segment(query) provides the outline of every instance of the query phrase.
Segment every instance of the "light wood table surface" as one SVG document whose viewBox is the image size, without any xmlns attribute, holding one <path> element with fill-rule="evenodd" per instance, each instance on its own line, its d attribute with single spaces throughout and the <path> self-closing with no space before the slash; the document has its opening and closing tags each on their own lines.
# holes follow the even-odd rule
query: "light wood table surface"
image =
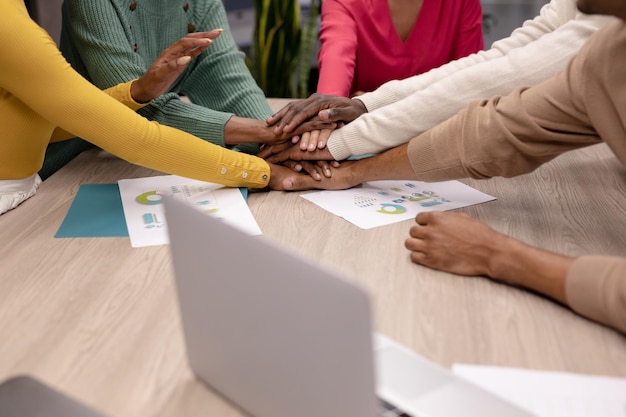
<svg viewBox="0 0 626 417">
<path fill-rule="evenodd" d="M 81 183 L 113 183 L 120 179 L 161 174 L 132 165 L 102 151 L 92 150 L 84 153 L 43 183 L 36 196 L 0 219 L 0 380 L 22 373 L 30 374 L 111 417 L 134 416 L 148 417 L 239 416 L 241 412 L 193 378 L 186 362 L 181 326 L 177 308 L 168 246 L 131 249 L 129 238 L 53 238 Z M 250 194 L 248 203 L 265 236 L 344 273 L 371 292 L 376 330 L 407 345 L 428 358 L 447 367 L 456 362 L 508 366 L 626 377 L 626 336 L 581 317 L 558 304 L 533 293 L 482 278 L 466 278 L 435 271 L 411 263 L 403 245 L 412 220 L 364 231 L 301 198 L 300 193 L 271 192 Z M 465 180 L 467 184 L 497 197 L 496 201 L 463 209 L 496 229 L 540 247 L 571 255 L 594 253 L 624 256 L 626 244 L 626 171 L 603 144 L 561 156 L 533 173 L 513 179 Z"/>
</svg>

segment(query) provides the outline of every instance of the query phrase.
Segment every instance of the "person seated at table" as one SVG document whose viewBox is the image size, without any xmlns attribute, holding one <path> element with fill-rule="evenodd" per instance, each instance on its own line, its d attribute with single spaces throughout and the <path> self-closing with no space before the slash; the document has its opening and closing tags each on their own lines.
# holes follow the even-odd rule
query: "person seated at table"
<svg viewBox="0 0 626 417">
<path fill-rule="evenodd" d="M 512 177 L 527 173 L 567 151 L 605 142 L 622 164 L 626 165 L 626 31 L 626 3 L 621 0 L 578 0 L 578 6 L 583 12 L 611 14 L 620 18 L 595 33 L 562 72 L 536 86 L 516 89 L 507 96 L 474 101 L 455 116 L 404 144 L 370 158 L 342 163 L 342 167 L 333 170 L 332 177 L 316 181 L 309 177 L 295 173 L 282 178 L 282 186 L 288 190 L 317 188 L 342 189 L 372 180 L 415 179 L 426 181 L 440 181 L 467 178 L 483 179 L 497 176 Z M 451 272 L 470 275 L 486 275 L 494 279 L 519 283 L 564 303 L 579 313 L 626 333 L 626 257 L 590 256 L 575 257 L 560 255 L 529 246 L 491 231 L 485 226 L 467 217 L 451 213 L 419 214 L 406 243 L 414 262 Z M 314 156 L 315 160 L 322 157 L 323 151 L 309 152 L 292 147 L 290 159 Z"/>
<path fill-rule="evenodd" d="M 326 120 L 341 121 L 349 124 L 339 129 L 302 135 L 300 142 L 301 149 L 313 150 L 327 146 L 330 153 L 336 160 L 342 160 L 354 155 L 377 153 L 404 143 L 457 113 L 472 100 L 510 93 L 516 86 L 537 84 L 562 70 L 592 33 L 616 18 L 604 16 L 583 14 L 576 9 L 576 0 L 553 0 L 543 6 L 538 16 L 526 22 L 508 37 L 495 42 L 490 49 L 452 62 L 424 74 L 397 81 L 387 82 L 376 90 L 353 99 L 338 97 L 314 95 L 308 99 L 290 104 L 267 120 L 277 133 L 290 132 L 303 121 L 318 114 Z"/>
<path fill-rule="evenodd" d="M 472 54 L 484 48 L 484 41 L 482 29 L 482 8 L 479 0 L 434 1 L 412 0 L 323 0 L 321 8 L 320 49 L 318 56 L 319 74 L 317 92 L 347 97 L 374 90 L 387 81 L 405 78 L 422 73 L 456 59 Z"/>
<path fill-rule="evenodd" d="M 274 136 L 263 120 L 272 113 L 265 96 L 252 77 L 244 61 L 244 54 L 238 48 L 229 32 L 226 14 L 221 0 L 146 1 L 136 0 L 64 0 L 60 48 L 66 58 L 78 72 L 98 87 L 104 89 L 140 77 L 165 47 L 189 32 L 204 31 L 220 28 L 225 30 L 208 50 L 190 64 L 171 87 L 137 112 L 144 117 L 181 130 L 220 146 L 235 147 L 247 153 L 256 154 L 259 149 L 258 143 L 268 143 Z M 180 99 L 183 94 L 190 100 Z"/>
<path fill-rule="evenodd" d="M 163 48 L 189 32 L 214 30 L 214 28 L 229 28 L 222 2 L 218 0 L 193 0 L 174 5 L 168 0 L 159 2 L 93 1 L 79 1 L 65 0 L 63 6 L 63 16 L 60 46 L 64 55 L 76 70 L 102 90 L 140 77 Z M 137 112 L 148 119 L 182 130 L 220 146 L 234 147 L 247 153 L 256 154 L 259 149 L 258 144 L 273 140 L 273 133 L 261 120 L 272 114 L 267 101 L 245 65 L 242 52 L 238 49 L 227 29 L 210 48 L 188 65 L 178 78 Z M 81 139 L 50 144 L 39 176 L 45 179 L 88 147 Z M 319 166 L 311 164 L 305 166 L 317 177 L 328 171 L 326 162 Z M 181 94 L 186 95 L 191 101 L 181 99 Z"/>
<path fill-rule="evenodd" d="M 0 122 L 4 133 L 0 141 L 0 214 L 12 209 L 35 193 L 40 181 L 37 171 L 41 168 L 46 148 L 50 142 L 78 136 L 130 162 L 164 172 L 226 185 L 262 188 L 273 183 L 273 175 L 289 168 L 269 164 L 261 158 L 223 148 L 179 130 L 146 120 L 131 109 L 143 106 L 138 100 L 150 99 L 152 94 L 143 97 L 134 80 L 115 86 L 108 91 L 108 95 L 80 76 L 66 61 L 49 35 L 30 18 L 23 0 L 6 0 L 0 15 L 0 59 L 2 66 L 0 73 Z M 178 55 L 175 61 L 168 62 L 169 56 L 158 62 L 164 65 L 184 65 L 196 48 L 205 49 L 212 42 L 205 38 L 209 33 L 188 36 L 176 49 L 167 51 Z"/>
</svg>

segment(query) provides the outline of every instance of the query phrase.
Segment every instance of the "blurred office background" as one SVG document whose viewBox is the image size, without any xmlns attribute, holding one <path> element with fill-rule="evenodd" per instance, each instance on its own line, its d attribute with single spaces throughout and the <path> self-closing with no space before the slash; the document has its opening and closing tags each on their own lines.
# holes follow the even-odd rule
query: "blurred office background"
<svg viewBox="0 0 626 417">
<path fill-rule="evenodd" d="M 481 0 L 483 6 L 485 45 L 487 49 L 496 40 L 506 37 L 526 20 L 535 17 L 541 8 L 548 0 Z M 232 33 L 237 43 L 244 52 L 248 53 L 253 33 L 255 20 L 254 5 L 254 0 L 222 0 L 226 9 Z M 25 0 L 31 14 L 51 35 L 58 42 L 60 33 L 61 7 L 63 0 Z M 317 57 L 318 44 L 313 49 L 311 60 L 311 76 L 313 83 L 316 83 Z M 311 0 L 294 0 L 300 2 L 303 23 L 308 15 Z"/>
<path fill-rule="evenodd" d="M 506 37 L 526 20 L 536 16 L 541 8 L 549 0 L 481 0 L 483 7 L 484 21 L 485 43 L 487 49 L 495 40 Z M 254 25 L 254 19 L 253 0 L 223 0 L 229 17 L 229 22 L 234 36 L 239 45 L 244 48 L 249 45 Z M 310 0 L 298 0 L 301 4 L 303 15 L 307 14 Z"/>
<path fill-rule="evenodd" d="M 521 25 L 524 21 L 537 15 L 541 7 L 548 0 L 482 0 L 485 25 L 485 44 L 487 48 L 495 40 L 509 35 L 513 29 Z M 249 46 L 254 24 L 253 0 L 223 0 L 229 19 L 233 35 L 242 48 Z M 63 0 L 26 0 L 27 5 L 38 22 L 58 41 L 60 30 L 60 7 Z M 307 15 L 309 0 L 298 0 L 302 7 L 302 13 Z"/>
</svg>

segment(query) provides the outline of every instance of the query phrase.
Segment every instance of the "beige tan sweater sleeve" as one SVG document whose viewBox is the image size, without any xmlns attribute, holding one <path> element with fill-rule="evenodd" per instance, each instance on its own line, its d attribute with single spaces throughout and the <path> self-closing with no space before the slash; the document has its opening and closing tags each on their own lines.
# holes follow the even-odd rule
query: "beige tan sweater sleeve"
<svg viewBox="0 0 626 417">
<path fill-rule="evenodd" d="M 542 164 L 567 151 L 605 141 L 621 161 L 626 165 L 626 99 L 626 84 L 622 83 L 626 76 L 626 28 L 624 22 L 618 21 L 599 31 L 581 50 L 564 71 L 532 88 L 518 88 L 507 96 L 475 101 L 455 116 L 412 140 L 408 149 L 410 161 L 418 180 L 437 181 L 467 177 L 486 178 L 497 176 L 511 177 L 532 171 Z"/>
<path fill-rule="evenodd" d="M 498 176 L 510 177 L 529 172 L 563 152 L 605 141 L 622 163 L 626 165 L 626 49 L 626 24 L 618 20 L 596 33 L 563 72 L 533 88 L 519 88 L 507 96 L 474 102 L 453 118 L 413 139 L 408 148 L 409 159 L 418 180 L 438 181 L 468 177 L 483 178 Z M 626 258 L 596 257 L 578 258 L 568 275 L 566 286 L 567 301 L 575 311 L 626 332 Z"/>
<path fill-rule="evenodd" d="M 584 256 L 577 259 L 569 271 L 566 283 L 566 296 L 569 306 L 575 311 L 582 315 L 616 328 L 626 333 L 626 259 L 616 257 L 596 256 Z"/>
</svg>

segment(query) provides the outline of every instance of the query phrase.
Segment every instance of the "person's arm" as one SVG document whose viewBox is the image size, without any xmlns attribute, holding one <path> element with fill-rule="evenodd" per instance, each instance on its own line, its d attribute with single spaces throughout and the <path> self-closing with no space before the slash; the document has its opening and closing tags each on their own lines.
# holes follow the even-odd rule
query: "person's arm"
<svg viewBox="0 0 626 417">
<path fill-rule="evenodd" d="M 326 144 L 334 158 L 341 160 L 353 155 L 376 153 L 405 142 L 444 121 L 458 112 L 472 100 L 510 93 L 515 87 L 535 85 L 563 69 L 588 38 L 612 18 L 595 16 L 577 18 L 566 23 L 553 32 L 535 39 L 530 35 L 537 32 L 515 31 L 514 37 L 528 40 L 527 44 L 509 51 L 505 55 L 476 63 L 472 57 L 459 60 L 458 64 L 469 63 L 473 64 L 459 69 L 447 64 L 424 75 L 413 77 L 404 84 L 394 81 L 387 83 L 373 93 L 380 97 L 386 96 L 385 89 L 398 87 L 398 91 L 414 93 L 396 102 L 385 100 L 387 106 L 380 108 L 373 106 L 366 95 L 358 97 L 370 111 L 344 127 L 333 132 Z M 421 81 L 428 82 L 429 78 L 438 74 L 445 77 L 423 86 Z M 421 85 L 415 86 L 408 85 L 413 79 Z M 391 101 L 399 97 L 394 94 Z"/>
<path fill-rule="evenodd" d="M 406 143 L 369 158 L 347 163 L 332 172 L 332 178 L 318 182 L 313 188 L 343 189 L 352 187 L 366 181 L 414 179 L 425 181 L 442 181 L 469 177 L 479 179 L 501 176 L 510 177 L 530 172 L 542 164 L 567 151 L 601 142 L 597 132 L 590 126 L 586 115 L 578 110 L 585 107 L 581 101 L 585 94 L 582 89 L 572 90 L 586 81 L 582 78 L 585 56 L 571 64 L 569 70 L 531 89 L 518 89 L 504 98 L 496 97 L 489 100 L 475 101 L 455 116 Z M 297 145 L 279 154 L 268 158 L 272 163 L 282 160 L 331 159 L 330 148 L 313 152 L 300 150 Z M 304 178 L 295 177 L 290 179 L 288 189 L 311 188 Z"/>
<path fill-rule="evenodd" d="M 213 44 L 211 53 L 204 53 L 192 64 L 179 81 L 178 89 L 190 96 L 191 101 L 198 101 L 198 104 L 182 101 L 176 92 L 165 93 L 140 110 L 140 114 L 159 123 L 180 129 L 213 143 L 225 146 L 224 130 L 234 111 L 240 112 L 242 116 L 263 119 L 272 113 L 263 95 L 245 66 L 243 55 L 237 48 L 227 29 Z M 64 52 L 74 57 L 73 65 L 86 73 L 91 81 L 100 88 L 106 88 L 141 76 L 147 68 L 147 63 L 139 54 L 134 52 L 128 32 L 119 17 L 113 1 L 99 1 L 67 0 L 64 6 L 64 39 L 71 39 L 71 43 L 65 40 Z M 212 1 L 199 3 L 198 7 L 213 5 L 205 11 L 206 21 L 197 23 L 199 31 L 210 25 L 217 25 L 207 29 L 227 28 L 227 21 L 220 3 Z M 142 23 L 137 22 L 133 30 L 142 32 Z M 254 151 L 258 148 L 254 146 L 247 150 Z M 80 51 L 79 59 L 74 56 Z M 229 82 L 240 83 L 230 86 Z M 229 107 L 234 104 L 232 112 Z"/>
<path fill-rule="evenodd" d="M 545 35 L 553 32 L 566 23 L 576 18 L 584 21 L 588 18 L 577 12 L 575 3 L 570 0 L 553 0 L 548 4 L 543 6 L 538 16 L 531 20 L 526 21 L 521 27 L 514 30 L 510 36 L 494 42 L 488 49 L 458 60 L 453 61 L 419 76 L 411 77 L 403 80 L 391 81 L 383 85 L 373 92 L 360 96 L 367 108 L 370 112 L 400 100 L 435 83 L 444 80 L 452 74 L 481 63 L 505 56 L 512 50 L 528 45 Z M 576 42 L 576 37 L 563 37 L 563 42 L 571 41 Z M 577 49 L 581 44 L 571 46 L 573 50 Z"/>
<path fill-rule="evenodd" d="M 424 74 L 397 81 L 390 81 L 373 92 L 362 95 L 347 104 L 340 102 L 332 103 L 326 98 L 318 96 L 307 99 L 304 105 L 294 111 L 283 111 L 267 121 L 280 131 L 287 126 L 290 131 L 307 116 L 311 117 L 321 111 L 328 112 L 331 120 L 341 120 L 344 116 L 340 107 L 357 108 L 364 105 L 365 109 L 360 111 L 361 116 L 341 129 L 332 132 L 327 145 L 333 157 L 339 161 L 350 156 L 377 153 L 406 142 L 454 115 L 474 99 L 508 94 L 516 87 L 524 85 L 534 85 L 550 77 L 563 68 L 592 34 L 614 19 L 606 16 L 587 16 L 576 12 L 575 4 L 568 0 L 552 0 L 550 4 L 543 7 L 539 16 L 526 22 L 509 37 L 494 43 L 492 48 L 442 66 Z"/>
<path fill-rule="evenodd" d="M 553 77 L 533 87 L 517 89 L 506 97 L 475 101 L 455 116 L 412 140 L 406 150 L 417 178 L 426 181 L 437 181 L 467 177 L 479 179 L 496 176 L 511 177 L 530 172 L 542 164 L 565 152 L 606 141 L 623 161 L 623 115 L 615 111 L 616 104 L 623 101 L 626 93 L 623 82 L 623 71 L 607 71 L 607 68 L 623 68 L 614 60 L 622 57 L 626 41 L 623 22 L 616 21 L 593 35 L 564 70 Z"/>
<path fill-rule="evenodd" d="M 449 212 L 425 212 L 416 215 L 416 223 L 409 231 L 410 236 L 405 242 L 405 247 L 411 251 L 411 261 L 435 269 L 468 276 L 486 276 L 502 281 L 518 284 L 547 295 L 562 303 L 566 303 L 565 288 L 567 273 L 574 259 L 539 249 L 495 231 L 483 223 L 464 214 Z"/>
<path fill-rule="evenodd" d="M 192 60 L 208 48 L 221 31 L 210 31 L 190 34 L 180 39 L 163 51 L 140 78 L 102 90 L 107 94 L 134 111 L 138 110 L 147 105 L 154 99 L 166 91 Z M 72 134 L 58 128 L 53 133 L 50 142 L 57 142 L 74 137 Z"/>
<path fill-rule="evenodd" d="M 358 42 L 356 25 L 360 24 L 354 18 L 353 11 L 347 9 L 343 1 L 337 0 L 324 0 L 322 4 L 320 36 L 320 50 L 318 56 L 319 75 L 317 87 L 317 93 L 348 97 L 351 91 L 356 65 L 356 54 Z M 354 3 L 358 5 L 359 1 Z"/>
<path fill-rule="evenodd" d="M 103 92 L 76 73 L 63 58 L 50 37 L 29 18 L 25 9 L 16 2 L 10 2 L 5 11 L 0 17 L 0 33 L 3 68 L 0 72 L 0 87 L 20 101 L 19 112 L 24 118 L 31 117 L 42 126 L 51 126 L 48 134 L 52 133 L 53 126 L 58 126 L 130 162 L 168 173 L 231 186 L 265 187 L 269 182 L 270 166 L 259 158 L 228 150 L 211 144 L 180 131 L 148 121 Z M 40 130 L 39 136 L 30 135 L 24 138 L 24 126 L 4 126 L 9 131 L 5 152 L 15 152 L 15 172 L 7 172 L 6 178 L 22 178 L 33 174 L 39 167 L 34 166 L 32 155 L 40 151 L 50 139 Z M 19 160 L 28 161 L 31 172 L 27 172 Z"/>
<path fill-rule="evenodd" d="M 394 104 L 435 84 L 445 86 L 445 81 L 454 74 L 468 74 L 463 76 L 469 81 L 460 85 L 474 88 L 472 82 L 479 81 L 479 87 L 474 91 L 482 91 L 493 83 L 490 71 L 483 79 L 483 71 L 492 67 L 501 67 L 505 61 L 494 61 L 505 56 L 513 49 L 528 46 L 544 35 L 556 30 L 576 15 L 576 6 L 570 0 L 552 0 L 549 4 L 544 6 L 536 18 L 525 22 L 523 26 L 515 30 L 510 37 L 495 42 L 491 49 L 456 60 L 425 73 L 402 80 L 389 81 L 372 92 L 366 93 L 353 100 L 358 103 L 359 107 L 365 106 L 356 116 L 347 120 L 342 118 L 343 108 L 348 109 L 357 105 L 341 97 L 334 98 L 329 95 L 315 94 L 305 100 L 291 103 L 268 119 L 268 124 L 275 125 L 278 130 L 292 130 L 300 123 L 326 109 L 339 109 L 331 114 L 336 120 L 351 121 L 363 113 L 372 112 L 382 107 Z M 591 27 L 572 39 L 586 39 L 597 27 L 591 19 Z M 415 108 L 419 108 L 419 100 L 404 102 L 407 110 L 398 105 L 396 109 L 406 112 L 409 108 L 409 102 Z M 480 67 L 473 71 L 469 71 L 473 67 L 494 59 L 493 65 Z M 460 84 L 458 81 L 443 90 L 456 91 Z M 570 35 L 563 34 L 563 46 L 570 45 Z M 572 25 L 572 29 L 576 32 L 586 26 L 585 17 L 581 17 L 584 25 L 578 30 L 579 24 Z M 577 50 L 582 41 L 575 41 L 570 50 Z M 541 50 L 545 50 L 550 43 L 545 43 Z"/>
<path fill-rule="evenodd" d="M 455 116 L 406 143 L 374 156 L 349 163 L 343 163 L 341 168 L 332 171 L 332 178 L 322 180 L 315 184 L 309 183 L 307 179 L 295 176 L 286 183 L 286 189 L 313 188 L 338 189 L 349 188 L 368 181 L 415 179 L 426 181 L 440 181 L 464 178 L 482 179 L 497 176 L 511 177 L 529 172 L 566 151 L 602 142 L 597 132 L 589 124 L 586 114 L 580 112 L 584 91 L 575 88 L 585 82 L 582 76 L 585 57 L 573 61 L 568 70 L 539 85 L 529 89 L 519 88 L 507 96 L 475 101 Z M 297 145 L 267 159 L 275 163 L 285 159 L 298 160 L 334 159 L 330 148 L 313 152 L 300 150 Z"/>
<path fill-rule="evenodd" d="M 330 175 L 316 180 L 307 175 L 300 174 L 293 172 L 287 172 L 281 173 L 281 178 L 275 180 L 275 184 L 280 184 L 280 190 L 337 189 L 347 189 L 368 181 L 383 180 L 400 180 L 415 179 L 415 173 L 411 166 L 407 151 L 408 144 L 405 144 L 375 156 L 355 161 L 348 161 L 342 162 L 339 168 L 329 166 Z M 280 158 L 276 159 L 271 156 L 266 156 L 270 163 L 276 163 L 286 160 L 296 161 L 309 159 L 314 160 L 333 160 L 327 149 L 319 149 L 315 151 L 304 151 L 296 144 L 284 151 Z"/>
<path fill-rule="evenodd" d="M 411 227 L 405 245 L 413 262 L 436 269 L 467 276 L 487 276 L 495 280 L 519 285 L 550 297 L 555 300 L 570 307 L 582 315 L 615 328 L 626 333 L 626 258 L 590 257 L 572 258 L 534 247 L 495 231 L 483 223 L 464 214 L 448 212 L 425 212 L 417 215 L 415 225 Z"/>
<path fill-rule="evenodd" d="M 135 80 L 119 84 L 113 87 L 103 90 L 103 92 L 116 100 L 130 109 L 136 111 L 145 106 L 149 103 L 140 103 L 134 99 L 131 93 L 131 87 Z M 59 127 L 57 127 L 53 132 L 49 141 L 52 143 L 64 141 L 75 137 L 75 135 Z"/>
<path fill-rule="evenodd" d="M 272 112 L 262 91 L 258 86 L 245 63 L 245 55 L 238 47 L 230 31 L 226 14 L 222 1 L 210 0 L 195 3 L 195 8 L 204 7 L 196 13 L 204 16 L 204 20 L 198 23 L 200 29 L 216 27 L 225 28 L 224 32 L 207 53 L 199 57 L 193 70 L 182 81 L 180 89 L 195 104 L 200 106 L 207 111 L 218 111 L 232 115 L 223 127 L 220 133 L 226 145 L 240 144 L 237 148 L 249 153 L 258 153 L 258 146 L 254 143 L 264 143 L 271 139 L 272 132 L 268 129 L 263 131 L 263 136 L 247 135 L 242 139 L 230 135 L 231 128 L 240 131 L 241 125 L 238 121 L 248 122 L 266 119 Z M 204 133 L 197 131 L 199 137 L 204 137 Z M 255 125 L 263 126 L 263 122 Z M 236 120 L 240 118 L 249 120 Z"/>
<path fill-rule="evenodd" d="M 623 136 L 623 123 L 616 112 L 614 103 L 622 102 L 624 97 L 622 73 L 618 71 L 606 72 L 607 64 L 614 56 L 622 56 L 624 42 L 623 23 L 616 22 L 593 37 L 562 72 L 538 85 L 530 88 L 519 88 L 507 96 L 475 101 L 455 116 L 404 144 L 376 156 L 347 164 L 332 173 L 332 178 L 318 182 L 316 188 L 347 188 L 366 181 L 381 179 L 416 179 L 424 181 L 442 181 L 469 177 L 479 179 L 497 176 L 510 177 L 530 172 L 564 152 L 602 142 L 602 138 L 618 150 Z M 322 152 L 304 152 L 293 148 L 288 151 L 290 159 L 308 159 L 308 155 Z M 296 178 L 292 183 L 295 190 L 299 186 L 300 179 Z M 407 163 L 414 172 L 409 177 Z"/>
</svg>

